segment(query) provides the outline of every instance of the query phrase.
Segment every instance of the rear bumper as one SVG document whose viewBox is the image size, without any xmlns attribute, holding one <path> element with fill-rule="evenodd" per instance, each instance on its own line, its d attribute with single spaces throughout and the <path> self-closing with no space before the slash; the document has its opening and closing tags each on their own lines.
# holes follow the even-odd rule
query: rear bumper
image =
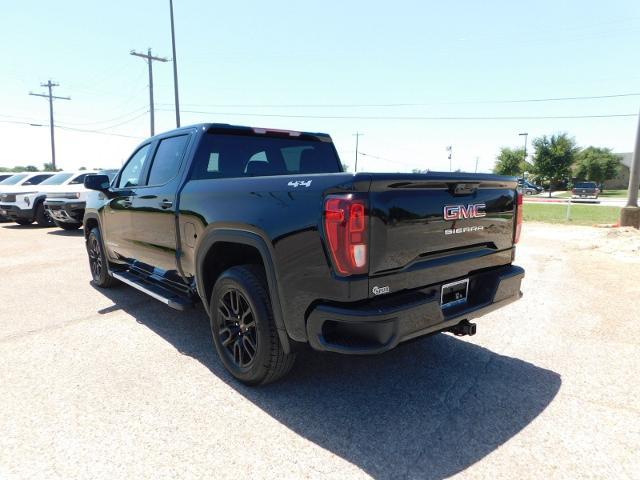
<svg viewBox="0 0 640 480">
<path fill-rule="evenodd" d="M 522 295 L 520 287 L 525 271 L 517 266 L 509 265 L 470 275 L 468 297 L 465 303 L 444 308 L 440 307 L 440 293 L 442 284 L 434 285 L 417 290 L 390 295 L 354 304 L 320 304 L 314 307 L 307 319 L 307 332 L 310 345 L 316 350 L 329 351 L 346 354 L 376 354 L 392 349 L 400 343 L 416 337 L 439 332 L 454 326 L 464 320 L 470 320 L 486 314 L 519 299 Z"/>
<path fill-rule="evenodd" d="M 44 205 L 50 216 L 56 221 L 68 223 L 82 223 L 85 210 L 86 202 L 78 201 L 72 201 L 46 200 Z"/>
<path fill-rule="evenodd" d="M 19 208 L 16 204 L 0 204 L 0 215 L 1 215 L 11 220 L 21 219 L 30 220 L 34 218 L 34 211 L 32 208 L 24 209 Z"/>
</svg>

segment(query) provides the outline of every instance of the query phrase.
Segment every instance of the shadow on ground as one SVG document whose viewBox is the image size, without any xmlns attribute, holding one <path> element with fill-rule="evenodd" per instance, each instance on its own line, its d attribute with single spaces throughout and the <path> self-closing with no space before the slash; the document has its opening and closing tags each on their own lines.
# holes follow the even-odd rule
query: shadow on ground
<svg viewBox="0 0 640 480">
<path fill-rule="evenodd" d="M 44 227 L 41 226 L 36 223 L 34 223 L 26 225 L 21 225 L 14 223 L 3 223 L 1 228 L 12 229 L 26 230 L 27 229 L 39 229 L 52 228 L 52 226 L 48 226 Z"/>
<path fill-rule="evenodd" d="M 214 351 L 206 315 L 201 308 L 185 313 L 176 312 L 128 287 L 120 286 L 110 290 L 101 290 L 115 303 L 100 314 L 120 308 L 172 344 L 178 351 L 199 361 L 238 392 L 284 425 L 303 437 L 359 467 L 375 478 L 415 477 L 429 479 L 446 478 L 464 470 L 490 453 L 514 436 L 540 414 L 551 402 L 560 388 L 561 380 L 559 374 L 517 359 L 501 355 L 446 334 L 429 337 L 402 346 L 383 355 L 368 357 L 341 356 L 310 351 L 300 354 L 292 373 L 280 382 L 260 388 L 249 388 L 237 383 L 225 372 Z"/>
<path fill-rule="evenodd" d="M 84 235 L 84 231 L 82 228 L 74 230 L 65 230 L 60 228 L 56 228 L 47 232 L 47 234 L 52 235 L 67 237 L 81 237 Z"/>
</svg>

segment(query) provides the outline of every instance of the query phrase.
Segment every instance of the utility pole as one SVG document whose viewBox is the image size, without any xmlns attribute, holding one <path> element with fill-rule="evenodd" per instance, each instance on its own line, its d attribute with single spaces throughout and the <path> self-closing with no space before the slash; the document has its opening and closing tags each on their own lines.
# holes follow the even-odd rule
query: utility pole
<svg viewBox="0 0 640 480">
<path fill-rule="evenodd" d="M 130 51 L 130 54 L 144 59 L 146 60 L 148 65 L 149 81 L 150 112 L 150 128 L 151 136 L 155 136 L 154 111 L 153 83 L 153 76 L 152 63 L 153 61 L 166 62 L 169 60 L 163 57 L 157 57 L 153 56 L 151 52 L 151 48 L 148 48 L 148 53 L 146 54 L 139 53 L 133 50 Z"/>
<path fill-rule="evenodd" d="M 359 142 L 359 137 L 365 135 L 362 133 L 356 132 L 355 134 L 351 134 L 356 137 L 356 142 L 355 159 L 355 163 L 354 172 L 357 173 L 358 154 Z"/>
<path fill-rule="evenodd" d="M 54 171 L 56 170 L 55 149 L 54 126 L 53 103 L 53 99 L 68 100 L 72 99 L 69 97 L 64 97 L 54 96 L 52 93 L 52 88 L 60 85 L 53 82 L 49 79 L 47 83 L 41 83 L 42 87 L 48 87 L 48 94 L 40 94 L 29 92 L 29 95 L 43 97 L 48 98 L 49 102 L 50 124 L 50 137 L 51 149 L 52 167 Z"/>
<path fill-rule="evenodd" d="M 528 132 L 523 132 L 525 133 L 519 133 L 519 136 L 524 136 L 525 138 L 524 143 L 524 147 L 523 166 L 522 173 L 523 187 L 525 178 L 524 173 L 525 173 L 525 169 L 527 154 L 527 148 Z"/>
<path fill-rule="evenodd" d="M 627 205 L 621 209 L 620 226 L 632 226 L 636 228 L 640 228 L 640 209 L 638 206 L 638 191 L 640 187 L 640 117 L 639 115 L 636 137 L 636 142 L 632 162 L 630 168 L 630 176 L 628 190 L 628 196 Z"/>
<path fill-rule="evenodd" d="M 174 86 L 175 107 L 176 123 L 176 127 L 180 127 L 179 97 L 178 92 L 177 60 L 176 56 L 175 35 L 174 25 L 173 4 L 172 0 L 170 0 L 170 16 L 171 30 L 172 44 L 173 64 Z"/>
<path fill-rule="evenodd" d="M 447 146 L 446 149 L 448 153 L 448 158 L 450 165 L 450 173 L 452 170 L 452 146 Z"/>
<path fill-rule="evenodd" d="M 475 173 L 477 173 L 478 167 L 479 158 L 480 157 L 476 156 L 475 169 Z"/>
</svg>

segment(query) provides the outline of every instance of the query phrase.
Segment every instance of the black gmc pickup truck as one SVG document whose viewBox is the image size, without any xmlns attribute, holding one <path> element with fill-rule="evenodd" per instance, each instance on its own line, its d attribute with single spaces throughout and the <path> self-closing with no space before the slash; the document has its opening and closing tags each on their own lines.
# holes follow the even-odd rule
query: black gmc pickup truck
<svg viewBox="0 0 640 480">
<path fill-rule="evenodd" d="M 345 173 L 329 135 L 201 123 L 165 133 L 142 142 L 112 182 L 104 175 L 87 176 L 84 186 L 95 191 L 88 198 L 84 220 L 87 250 L 94 284 L 105 288 L 121 280 L 180 311 L 200 300 L 209 315 L 214 345 L 224 365 L 238 380 L 253 385 L 272 382 L 290 370 L 297 351 L 306 344 L 317 350 L 353 354 L 373 354 L 386 351 L 411 338 L 446 331 L 459 335 L 475 334 L 474 319 L 520 298 L 523 269 L 512 264 L 522 222 L 522 201 L 515 178 L 481 174 L 448 173 L 404 174 Z"/>
</svg>

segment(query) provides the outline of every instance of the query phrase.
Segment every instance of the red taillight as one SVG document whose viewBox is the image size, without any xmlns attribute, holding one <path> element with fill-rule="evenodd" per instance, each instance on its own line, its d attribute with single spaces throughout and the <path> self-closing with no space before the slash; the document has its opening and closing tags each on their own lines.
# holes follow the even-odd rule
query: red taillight
<svg viewBox="0 0 640 480">
<path fill-rule="evenodd" d="M 334 265 L 339 274 L 344 275 L 365 274 L 368 270 L 368 219 L 364 201 L 355 198 L 350 193 L 349 195 L 331 196 L 325 200 L 324 219 L 325 232 Z"/>
<path fill-rule="evenodd" d="M 522 223 L 523 221 L 523 196 L 520 192 L 516 192 L 516 224 L 514 236 L 514 243 L 518 243 L 520 239 Z"/>
</svg>

